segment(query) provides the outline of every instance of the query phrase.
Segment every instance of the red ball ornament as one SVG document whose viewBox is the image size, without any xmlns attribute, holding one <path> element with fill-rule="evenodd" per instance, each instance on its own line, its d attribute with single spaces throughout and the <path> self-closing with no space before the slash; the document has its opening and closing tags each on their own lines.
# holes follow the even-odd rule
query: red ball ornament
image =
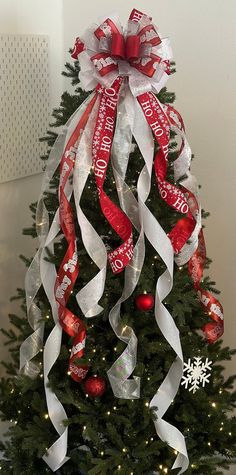
<svg viewBox="0 0 236 475">
<path fill-rule="evenodd" d="M 106 383 L 104 379 L 102 377 L 98 376 L 95 375 L 88 378 L 86 380 L 84 384 L 84 389 L 86 393 L 89 396 L 93 398 L 100 397 L 104 394 L 106 387 Z"/>
<path fill-rule="evenodd" d="M 137 296 L 135 300 L 135 304 L 138 310 L 143 311 L 149 311 L 153 308 L 154 304 L 154 297 L 151 295 L 153 294 L 141 294 Z"/>
</svg>

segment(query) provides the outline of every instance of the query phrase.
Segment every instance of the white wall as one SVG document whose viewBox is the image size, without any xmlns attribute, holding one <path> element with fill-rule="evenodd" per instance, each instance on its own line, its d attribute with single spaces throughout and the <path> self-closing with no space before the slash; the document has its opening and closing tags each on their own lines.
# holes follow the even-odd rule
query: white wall
<svg viewBox="0 0 236 475">
<path fill-rule="evenodd" d="M 49 58 L 51 85 L 50 83 L 51 106 L 54 107 L 58 102 L 60 98 L 62 89 L 63 81 L 61 74 L 63 66 L 63 53 L 64 47 L 63 43 L 62 26 L 63 19 L 62 16 L 62 0 L 0 0 L 0 33 L 29 34 L 41 34 L 48 35 L 50 43 Z"/>
</svg>

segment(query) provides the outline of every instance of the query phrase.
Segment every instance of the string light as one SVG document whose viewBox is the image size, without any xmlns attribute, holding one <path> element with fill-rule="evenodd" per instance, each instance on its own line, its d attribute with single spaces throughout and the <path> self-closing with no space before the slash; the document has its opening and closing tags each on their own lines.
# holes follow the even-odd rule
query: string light
<svg viewBox="0 0 236 475">
<path fill-rule="evenodd" d="M 128 326 L 126 324 L 122 329 L 121 333 L 123 334 L 121 335 L 127 336 L 128 336 L 129 332 L 130 334 L 129 330 L 130 330 Z M 128 333 L 127 335 L 127 331 L 128 329 Z M 126 332 L 126 335 L 125 334 Z"/>
<path fill-rule="evenodd" d="M 100 455 L 103 456 L 104 454 L 103 450 L 102 452 L 101 450 Z"/>
<path fill-rule="evenodd" d="M 107 411 L 107 415 L 110 416 L 111 412 L 110 414 L 110 411 Z"/>
<path fill-rule="evenodd" d="M 112 408 L 115 410 L 118 408 L 115 406 Z"/>
<path fill-rule="evenodd" d="M 145 442 L 147 446 L 148 444 L 149 443 L 147 439 Z"/>
<path fill-rule="evenodd" d="M 107 359 L 104 357 L 101 359 L 104 361 Z"/>
<path fill-rule="evenodd" d="M 50 417 L 49 416 L 47 412 L 44 416 L 44 417 L 46 420 Z"/>
<path fill-rule="evenodd" d="M 68 370 L 67 375 L 70 376 L 71 374 L 70 370 L 69 372 Z"/>
<path fill-rule="evenodd" d="M 85 426 L 83 426 L 83 430 L 86 430 L 87 427 Z"/>
<path fill-rule="evenodd" d="M 211 402 L 213 403 L 211 404 L 213 408 L 216 408 L 216 403 L 215 402 Z"/>
<path fill-rule="evenodd" d="M 221 393 L 223 392 L 221 388 L 219 391 L 219 394 L 223 394 Z"/>
<path fill-rule="evenodd" d="M 48 319 L 51 317 L 48 315 L 47 314 L 45 318 Z"/>
<path fill-rule="evenodd" d="M 163 471 L 164 473 L 168 473 L 168 468 L 164 468 Z"/>
<path fill-rule="evenodd" d="M 121 470 L 121 465 L 118 465 L 118 470 Z"/>
<path fill-rule="evenodd" d="M 145 406 L 148 407 L 149 407 L 149 403 L 147 402 L 145 402 Z"/>
<path fill-rule="evenodd" d="M 163 466 L 161 465 L 159 465 L 159 467 L 162 471 Z"/>
<path fill-rule="evenodd" d="M 233 433 L 229 432 L 229 436 L 232 436 L 232 434 Z"/>
<path fill-rule="evenodd" d="M 155 439 L 152 437 L 151 436 L 150 441 L 153 441 Z"/>
<path fill-rule="evenodd" d="M 207 442 L 209 443 L 206 445 L 211 446 L 211 442 Z"/>
<path fill-rule="evenodd" d="M 126 450 L 128 449 L 124 448 L 121 450 L 125 453 L 128 451 Z"/>
</svg>

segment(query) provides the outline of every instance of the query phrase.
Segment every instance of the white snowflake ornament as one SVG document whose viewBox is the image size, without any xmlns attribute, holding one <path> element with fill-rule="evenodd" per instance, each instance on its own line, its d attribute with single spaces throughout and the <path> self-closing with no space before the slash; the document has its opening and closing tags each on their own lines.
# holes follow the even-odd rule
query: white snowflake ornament
<svg viewBox="0 0 236 475">
<path fill-rule="evenodd" d="M 207 357 L 204 363 L 202 360 L 202 357 L 194 357 L 192 363 L 190 358 L 188 359 L 188 363 L 184 363 L 184 371 L 185 375 L 183 375 L 181 385 L 185 385 L 185 389 L 189 388 L 189 391 L 193 391 L 193 395 L 200 387 L 200 385 L 204 388 L 206 383 L 209 383 L 209 379 L 211 375 L 212 366 L 212 361 L 209 361 Z"/>
</svg>

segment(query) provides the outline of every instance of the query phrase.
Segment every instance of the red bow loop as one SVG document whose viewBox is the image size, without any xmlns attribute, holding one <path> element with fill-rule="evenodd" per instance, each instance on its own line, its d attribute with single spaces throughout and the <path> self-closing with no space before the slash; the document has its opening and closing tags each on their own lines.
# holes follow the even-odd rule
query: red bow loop
<svg viewBox="0 0 236 475">
<path fill-rule="evenodd" d="M 112 56 L 108 53 L 99 53 L 91 57 L 91 60 L 101 76 L 104 76 L 109 73 L 113 71 L 118 69 L 117 61 L 111 57 Z"/>
<path fill-rule="evenodd" d="M 131 36 L 127 36 L 125 44 L 125 56 L 127 60 L 138 59 L 140 55 L 140 45 L 141 47 L 140 36 L 138 35 L 129 35 Z"/>
<path fill-rule="evenodd" d="M 111 43 L 111 55 L 116 58 L 120 59 L 124 59 L 125 57 L 125 48 L 126 48 L 124 36 L 119 32 L 118 33 L 114 33 L 112 36 Z"/>
<path fill-rule="evenodd" d="M 77 60 L 79 55 L 83 50 L 84 52 L 85 47 L 84 43 L 81 41 L 79 37 L 77 37 L 75 41 L 75 42 L 72 53 L 71 52 L 71 57 L 76 60 Z"/>
</svg>

